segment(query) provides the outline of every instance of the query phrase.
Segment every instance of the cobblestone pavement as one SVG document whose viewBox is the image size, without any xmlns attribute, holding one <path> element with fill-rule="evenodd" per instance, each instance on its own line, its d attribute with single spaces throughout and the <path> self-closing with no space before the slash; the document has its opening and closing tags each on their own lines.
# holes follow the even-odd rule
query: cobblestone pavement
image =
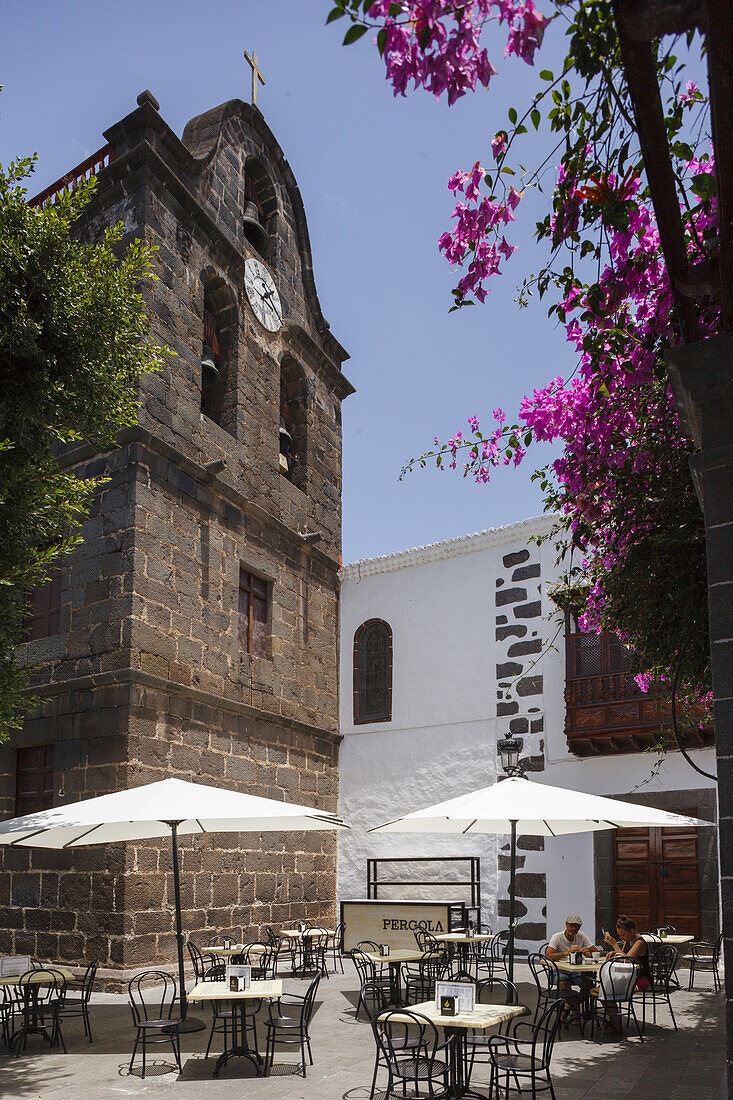
<svg viewBox="0 0 733 1100">
<path fill-rule="evenodd" d="M 183 1100 L 234 1096 L 242 1100 L 369 1100 L 375 1048 L 369 1024 L 354 1019 L 357 987 L 352 965 L 346 960 L 346 973 L 322 981 L 311 1031 L 315 1064 L 302 1079 L 292 1051 L 285 1048 L 278 1054 L 272 1077 L 257 1080 L 245 1060 L 232 1061 L 218 1081 L 211 1078 L 215 1059 L 203 1060 L 207 1031 L 186 1038 L 183 1043 L 183 1075 L 177 1073 L 171 1053 L 163 1047 L 154 1048 L 145 1079 L 127 1073 L 133 1036 L 126 997 L 109 994 L 95 995 L 91 1009 L 94 1043 L 90 1045 L 83 1035 L 81 1021 L 71 1020 L 63 1027 L 69 1054 L 53 1052 L 42 1039 L 30 1036 L 27 1051 L 17 1058 L 0 1054 L 0 1097 L 27 1100 L 116 1100 L 121 1097 L 176 1096 Z M 647 1026 L 644 1045 L 636 1037 L 623 1042 L 607 1040 L 599 1043 L 581 1039 L 576 1028 L 563 1033 L 553 1060 L 553 1077 L 557 1100 L 652 1100 L 723 1100 L 724 1043 L 723 997 L 704 990 L 689 994 L 683 990 L 672 996 L 680 1031 L 674 1032 L 666 1009 L 659 1010 L 657 1026 Z M 519 966 L 520 1002 L 532 1007 L 534 1003 L 527 967 Z M 471 1085 L 488 1095 L 486 1070 L 477 1070 Z M 285 978 L 285 988 L 301 992 L 304 983 Z M 208 1023 L 210 1012 L 194 1010 Z M 216 1051 L 221 1049 L 221 1037 L 215 1037 Z"/>
</svg>

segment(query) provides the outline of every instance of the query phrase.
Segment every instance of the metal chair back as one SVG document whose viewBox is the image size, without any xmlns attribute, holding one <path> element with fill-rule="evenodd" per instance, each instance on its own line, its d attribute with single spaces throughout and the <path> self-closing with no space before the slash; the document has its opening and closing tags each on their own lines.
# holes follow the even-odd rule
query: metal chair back
<svg viewBox="0 0 733 1100">
<path fill-rule="evenodd" d="M 305 1029 L 306 1035 L 308 1029 L 315 1005 L 315 1000 L 321 977 L 320 972 L 316 972 L 308 987 L 303 999 L 303 1004 L 301 1012 L 301 1026 Z"/>
<path fill-rule="evenodd" d="M 476 989 L 476 1003 L 496 1004 L 496 993 L 501 991 L 506 1005 L 518 1004 L 518 990 L 513 983 L 505 979 L 491 977 L 477 982 Z"/>
<path fill-rule="evenodd" d="M 531 953 L 527 961 L 535 981 L 539 997 L 543 999 L 556 996 L 559 988 L 560 972 L 554 961 L 540 953 Z"/>
<path fill-rule="evenodd" d="M 674 945 L 663 945 L 654 951 L 649 961 L 652 989 L 667 994 L 670 990 L 670 983 L 678 958 L 678 952 Z"/>
<path fill-rule="evenodd" d="M 164 971 L 149 969 L 133 977 L 128 984 L 128 992 L 133 1022 L 136 1027 L 141 1023 L 153 1020 L 171 1019 L 173 1007 L 177 996 L 177 984 L 172 975 Z"/>
<path fill-rule="evenodd" d="M 28 1004 L 32 999 L 34 1010 L 42 1009 L 58 1001 L 63 1001 L 66 989 L 66 981 L 63 975 L 56 970 L 39 966 L 25 973 L 19 977 L 16 987 L 16 995 L 21 1004 Z"/>
<path fill-rule="evenodd" d="M 555 1000 L 546 1007 L 533 1027 L 531 1056 L 535 1070 L 549 1070 L 553 1051 L 560 1025 L 563 1002 L 559 1000 Z"/>
<path fill-rule="evenodd" d="M 390 1085 L 395 1078 L 404 1082 L 415 1078 L 416 1066 L 421 1063 L 420 1082 L 427 1087 L 427 1096 L 434 1095 L 433 1083 L 435 1076 L 436 1051 L 439 1043 L 438 1031 L 434 1024 L 421 1014 L 406 1008 L 382 1013 L 376 1024 L 376 1034 L 380 1051 L 385 1061 L 390 1077 Z M 440 1070 L 441 1077 L 445 1069 L 441 1065 Z"/>
<path fill-rule="evenodd" d="M 614 957 L 603 964 L 599 973 L 599 989 L 598 1000 L 607 1003 L 623 1003 L 631 1001 L 641 968 L 640 964 L 633 958 L 623 958 Z"/>
<path fill-rule="evenodd" d="M 100 961 L 96 958 L 86 969 L 82 982 L 81 995 L 81 999 L 84 1004 L 88 1004 L 93 988 L 97 970 Z"/>
<path fill-rule="evenodd" d="M 506 966 L 506 957 L 508 952 L 509 942 L 509 934 L 508 930 L 502 930 L 494 935 L 489 942 L 489 954 L 493 964 L 502 966 Z"/>
</svg>

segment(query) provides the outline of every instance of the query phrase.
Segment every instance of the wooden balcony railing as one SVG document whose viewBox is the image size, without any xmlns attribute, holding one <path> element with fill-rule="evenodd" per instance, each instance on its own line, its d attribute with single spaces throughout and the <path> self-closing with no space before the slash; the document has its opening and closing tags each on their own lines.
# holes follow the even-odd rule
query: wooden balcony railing
<svg viewBox="0 0 733 1100">
<path fill-rule="evenodd" d="M 614 635 L 571 634 L 566 637 L 565 731 L 569 748 L 577 756 L 588 756 L 640 752 L 657 743 L 664 731 L 670 729 L 671 704 L 668 692 L 642 692 L 628 668 L 624 647 Z M 703 714 L 702 709 L 697 713 L 686 712 L 683 724 L 686 748 L 713 744 L 713 730 L 709 727 L 698 729 L 698 723 Z"/>
<path fill-rule="evenodd" d="M 42 207 L 56 202 L 61 194 L 66 191 L 72 191 L 81 183 L 97 175 L 100 170 L 108 166 L 114 157 L 114 151 L 111 145 L 107 144 L 65 175 L 28 201 L 28 205 L 32 207 L 38 206 Z"/>
</svg>

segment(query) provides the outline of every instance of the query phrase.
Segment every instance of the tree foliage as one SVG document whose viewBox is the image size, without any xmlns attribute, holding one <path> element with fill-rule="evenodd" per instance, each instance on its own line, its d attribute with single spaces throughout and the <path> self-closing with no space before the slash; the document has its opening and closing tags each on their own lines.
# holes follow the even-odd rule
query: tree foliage
<svg viewBox="0 0 733 1100">
<path fill-rule="evenodd" d="M 83 243 L 75 237 L 73 228 L 93 190 L 94 180 L 46 207 L 28 207 L 24 182 L 32 171 L 32 160 L 24 159 L 0 169 L 0 502 L 0 741 L 20 722 L 30 700 L 23 694 L 28 679 L 22 650 L 30 591 L 47 581 L 51 568 L 80 542 L 82 522 L 101 478 L 88 478 L 59 461 L 66 446 L 84 441 L 101 450 L 114 446 L 118 430 L 135 422 L 141 374 L 161 364 L 163 351 L 151 344 L 140 281 L 151 277 L 150 251 L 135 240 L 120 256 L 121 225 L 107 229 L 99 243 Z"/>
<path fill-rule="evenodd" d="M 562 513 L 557 545 L 567 552 L 567 591 L 584 590 L 586 627 L 614 630 L 633 647 L 638 668 L 664 675 L 682 659 L 681 683 L 687 691 L 705 692 L 709 687 L 704 529 L 687 465 L 693 446 L 683 435 L 665 373 L 664 351 L 680 339 L 680 330 L 650 198 L 610 0 L 554 0 L 549 17 L 538 12 L 531 0 L 474 0 L 470 5 L 446 0 L 338 0 L 328 19 L 347 18 L 354 27 L 372 27 L 396 96 L 412 85 L 454 100 L 497 76 L 480 38 L 488 26 L 508 28 L 505 57 L 513 54 L 532 66 L 550 21 L 565 26 L 567 53 L 559 73 L 544 69 L 528 84 L 526 102 L 510 107 L 496 129 L 488 157 L 453 175 L 447 185 L 456 198 L 452 227 L 439 238 L 439 249 L 460 272 L 451 309 L 487 300 L 490 279 L 515 258 L 510 226 L 521 213 L 521 200 L 528 187 L 550 190 L 545 218 L 536 225 L 536 239 L 548 249 L 539 271 L 522 279 L 517 304 L 525 308 L 532 297 L 550 297 L 549 313 L 564 327 L 576 364 L 567 377 L 553 379 L 524 398 L 515 423 L 507 423 L 503 410 L 494 410 L 495 428 L 483 433 L 476 415 L 469 418 L 470 433 L 459 433 L 407 465 L 463 465 L 464 474 L 486 483 L 495 465 L 521 462 L 535 440 L 561 440 L 565 453 L 546 470 L 538 471 L 548 509 Z M 655 43 L 657 71 L 689 262 L 705 265 L 716 255 L 718 230 L 715 178 L 707 100 L 688 71 L 704 52 L 704 41 L 691 33 Z M 713 297 L 702 289 L 693 304 L 701 338 L 717 331 L 720 308 Z M 544 127 L 553 150 L 538 163 L 532 163 L 532 135 Z"/>
</svg>

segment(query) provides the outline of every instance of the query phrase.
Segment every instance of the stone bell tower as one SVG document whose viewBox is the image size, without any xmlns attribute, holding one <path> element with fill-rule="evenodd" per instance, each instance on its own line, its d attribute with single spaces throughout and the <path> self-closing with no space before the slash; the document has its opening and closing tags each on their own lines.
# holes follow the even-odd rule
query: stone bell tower
<svg viewBox="0 0 733 1100">
<path fill-rule="evenodd" d="M 107 477 L 84 528 L 84 542 L 39 601 L 58 602 L 27 646 L 41 705 L 0 753 L 0 808 L 6 816 L 173 776 L 337 810 L 337 579 L 341 542 L 341 401 L 354 390 L 340 369 L 348 355 L 330 332 L 317 298 L 305 213 L 293 172 L 258 108 L 234 99 L 189 121 L 180 140 L 162 119 L 153 95 L 143 92 L 137 109 L 107 130 L 96 168 L 98 185 L 78 231 L 89 240 L 120 220 L 126 237 L 155 246 L 155 280 L 144 288 L 154 339 L 175 352 L 161 372 L 145 378 L 138 425 L 126 432 L 118 450 L 99 455 L 81 446 L 65 457 L 67 464 Z M 102 966 L 123 969 L 173 957 L 170 860 L 166 845 L 148 842 L 65 852 L 0 850 L 0 950 L 76 962 L 99 956 Z M 232 928 L 248 938 L 264 926 L 301 916 L 325 921 L 335 919 L 335 837 L 325 833 L 220 835 L 182 842 L 184 929 L 199 940 Z"/>
</svg>

